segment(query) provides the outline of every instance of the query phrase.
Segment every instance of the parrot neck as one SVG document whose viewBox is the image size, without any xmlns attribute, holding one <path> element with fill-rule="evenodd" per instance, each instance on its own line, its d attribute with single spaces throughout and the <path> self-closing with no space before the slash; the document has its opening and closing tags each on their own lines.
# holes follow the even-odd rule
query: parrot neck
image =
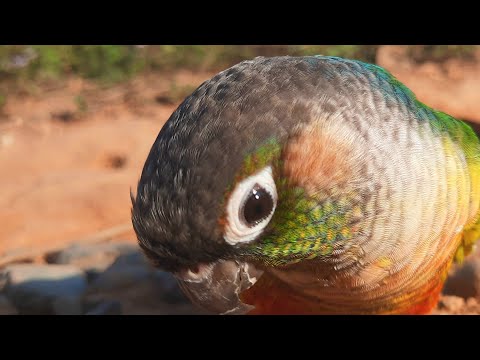
<svg viewBox="0 0 480 360">
<path fill-rule="evenodd" d="M 421 287 L 409 292 L 403 292 L 399 295 L 393 295 L 387 298 L 384 296 L 376 298 L 373 292 L 361 297 L 352 292 L 347 304 L 340 298 L 331 298 L 327 299 L 305 295 L 270 273 L 264 273 L 256 284 L 242 293 L 241 298 L 243 302 L 255 306 L 254 310 L 250 311 L 249 315 L 290 315 L 355 314 L 371 315 L 378 314 L 419 315 L 429 314 L 437 305 L 451 262 L 449 261 L 435 277 Z"/>
<path fill-rule="evenodd" d="M 417 303 L 406 309 L 402 314 L 407 315 L 422 315 L 431 313 L 436 306 L 439 300 L 442 288 L 443 288 L 444 282 L 441 282 L 431 290 L 424 299 L 424 300 Z"/>
</svg>

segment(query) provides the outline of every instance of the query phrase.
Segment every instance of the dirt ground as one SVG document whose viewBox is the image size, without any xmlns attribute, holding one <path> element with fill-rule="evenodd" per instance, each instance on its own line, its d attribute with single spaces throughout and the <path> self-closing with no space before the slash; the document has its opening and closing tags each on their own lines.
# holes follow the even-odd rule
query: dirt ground
<svg viewBox="0 0 480 360">
<path fill-rule="evenodd" d="M 130 83 L 103 90 L 81 79 L 70 79 L 62 86 L 44 91 L 37 96 L 27 95 L 9 96 L 0 125 L 0 168 L 2 172 L 0 179 L 0 256 L 13 255 L 38 248 L 62 246 L 112 227 L 128 228 L 122 233 L 118 232 L 118 237 L 134 240 L 130 224 L 130 189 L 135 190 L 146 156 L 160 129 L 179 103 L 163 103 L 162 96 L 170 90 L 172 82 L 179 86 L 191 85 L 197 86 L 212 75 L 181 72 L 169 76 L 161 75 L 139 77 Z M 86 112 L 80 112 L 74 100 L 80 93 L 88 105 Z"/>
<path fill-rule="evenodd" d="M 414 92 L 419 100 L 432 107 L 445 112 L 460 119 L 468 120 L 480 123 L 480 104 L 479 100 L 480 82 L 480 50 L 475 54 L 471 60 L 450 59 L 441 64 L 429 62 L 418 64 L 407 58 L 404 47 L 399 46 L 384 46 L 379 48 L 376 61 L 381 66 L 387 69 Z"/>
<path fill-rule="evenodd" d="M 135 190 L 147 154 L 161 127 L 181 100 L 170 101 L 165 98 L 174 83 L 176 87 L 189 86 L 193 89 L 214 74 L 181 71 L 169 74 L 150 74 L 138 77 L 129 83 L 103 89 L 84 80 L 72 78 L 53 88 L 40 89 L 36 94 L 9 95 L 0 122 L 0 259 L 38 251 L 38 260 L 41 261 L 42 249 L 60 248 L 91 237 L 101 231 L 113 230 L 109 236 L 113 238 L 135 240 L 130 220 L 130 189 Z M 416 68 L 401 58 L 396 48 L 386 47 L 379 54 L 379 63 L 390 70 L 425 102 L 455 116 L 480 122 L 480 60 L 473 64 L 449 64 L 446 69 L 434 64 L 426 64 Z M 79 95 L 88 107 L 82 110 L 78 103 Z"/>
</svg>

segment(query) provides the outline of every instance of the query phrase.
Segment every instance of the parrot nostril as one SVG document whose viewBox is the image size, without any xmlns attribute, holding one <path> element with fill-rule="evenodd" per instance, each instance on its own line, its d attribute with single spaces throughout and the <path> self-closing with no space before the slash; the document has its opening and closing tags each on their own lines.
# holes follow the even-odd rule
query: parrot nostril
<svg viewBox="0 0 480 360">
<path fill-rule="evenodd" d="M 193 273 L 195 274 L 199 273 L 200 269 L 198 264 L 192 266 L 188 269 Z"/>
<path fill-rule="evenodd" d="M 201 282 L 211 273 L 213 266 L 212 264 L 197 264 L 186 269 L 179 271 L 174 275 L 179 279 L 188 282 Z"/>
</svg>

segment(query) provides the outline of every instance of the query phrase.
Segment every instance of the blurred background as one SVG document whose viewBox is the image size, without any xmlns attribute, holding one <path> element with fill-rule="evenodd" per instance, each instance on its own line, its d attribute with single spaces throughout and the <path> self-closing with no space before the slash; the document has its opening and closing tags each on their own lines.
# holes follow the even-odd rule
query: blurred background
<svg viewBox="0 0 480 360">
<path fill-rule="evenodd" d="M 128 46 L 15 46 L 0 46 L 0 314 L 185 314 L 202 313 L 192 307 L 179 291 L 170 275 L 148 268 L 137 248 L 130 220 L 130 188 L 134 192 L 147 154 L 161 127 L 182 100 L 204 81 L 235 63 L 258 56 L 295 55 L 332 55 L 362 60 L 383 66 L 414 91 L 419 99 L 431 106 L 474 124 L 480 122 L 480 46 L 466 45 L 386 46 L 367 45 L 203 46 L 144 45 Z M 480 296 L 480 276 L 470 269 L 447 289 L 447 293 L 458 295 L 455 299 L 446 298 L 442 312 L 454 313 L 475 305 L 471 299 Z M 468 275 L 479 286 L 468 285 Z"/>
</svg>

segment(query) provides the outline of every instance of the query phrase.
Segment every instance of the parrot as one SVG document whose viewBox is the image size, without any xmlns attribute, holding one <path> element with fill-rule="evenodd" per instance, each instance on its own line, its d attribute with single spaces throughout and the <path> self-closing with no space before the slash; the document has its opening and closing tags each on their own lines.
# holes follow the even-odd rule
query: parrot
<svg viewBox="0 0 480 360">
<path fill-rule="evenodd" d="M 135 194 L 131 191 L 131 219 L 140 250 L 154 267 L 172 274 L 192 304 L 213 314 L 282 315 L 348 314 L 353 315 L 391 314 L 408 315 L 430 314 L 437 304 L 450 268 L 471 253 L 480 234 L 480 141 L 470 125 L 419 101 L 413 92 L 382 67 L 362 61 L 331 56 L 288 56 L 258 57 L 240 62 L 205 81 L 180 104 L 160 130 L 146 159 Z"/>
</svg>

